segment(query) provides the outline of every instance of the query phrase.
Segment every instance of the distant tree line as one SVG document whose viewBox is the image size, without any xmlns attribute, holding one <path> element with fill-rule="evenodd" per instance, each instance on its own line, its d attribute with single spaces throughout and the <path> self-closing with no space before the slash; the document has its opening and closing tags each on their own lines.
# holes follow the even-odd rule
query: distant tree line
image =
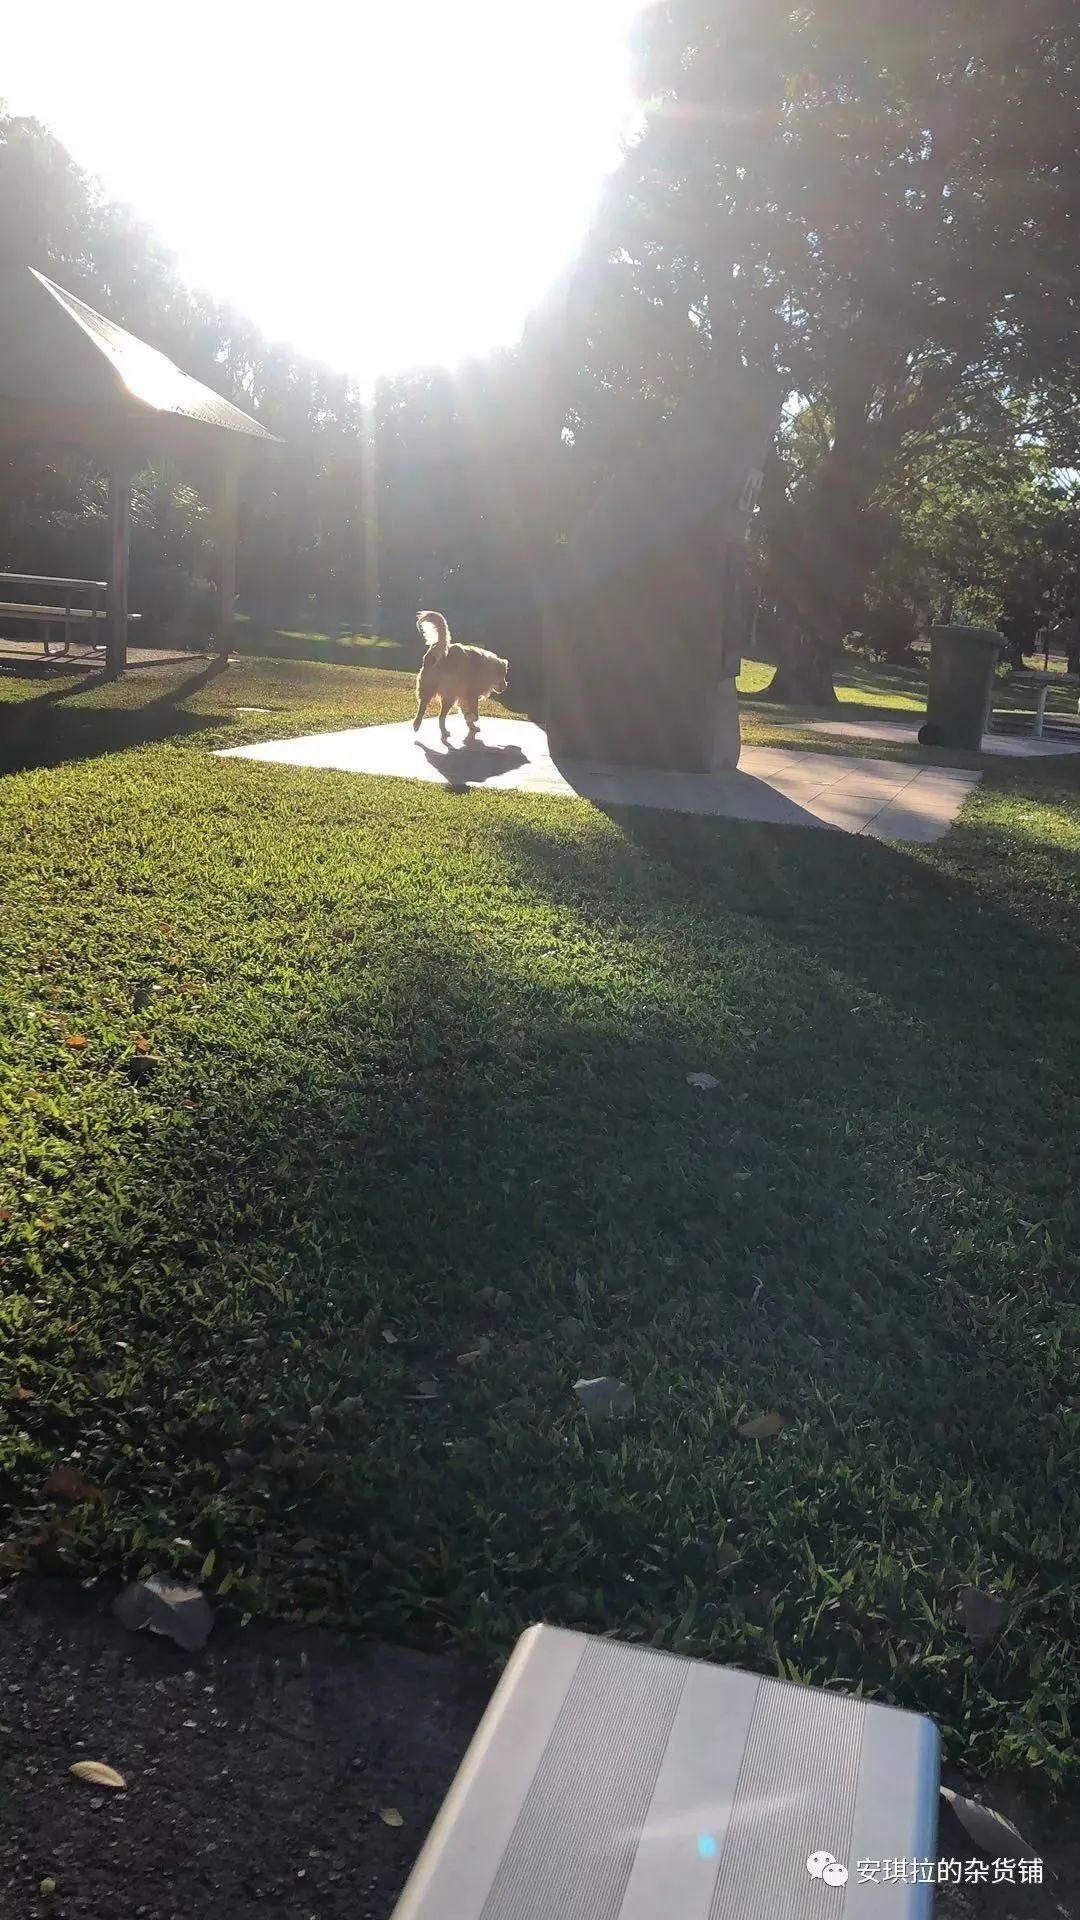
<svg viewBox="0 0 1080 1920">
<path fill-rule="evenodd" d="M 383 381 L 366 401 L 347 378 L 266 340 L 246 318 L 188 289 L 151 233 L 105 196 L 39 123 L 0 112 L 0 271 L 36 265 L 266 422 L 284 446 L 253 478 L 244 503 L 238 573 L 240 604 L 265 623 L 333 629 L 375 624 L 404 637 L 417 604 L 443 605 L 453 619 L 527 648 L 545 578 L 611 473 L 690 432 L 723 434 L 725 383 L 736 368 L 772 384 L 779 426 L 751 535 L 758 639 L 778 661 L 777 692 L 828 699 L 833 659 L 846 638 L 896 657 L 949 593 L 975 618 L 1060 597 L 1080 571 L 1078 364 L 1080 357 L 1080 16 L 1067 1 L 825 0 L 794 10 L 787 0 L 663 0 L 642 15 L 635 52 L 645 123 L 607 184 L 585 247 L 565 281 L 530 321 L 521 345 L 452 374 L 431 367 Z M 13 461 L 0 449 L 0 567 L 100 574 L 107 535 L 102 479 L 86 461 Z M 159 464 L 140 475 L 134 498 L 133 600 L 162 621 L 195 629 L 207 618 L 208 522 L 196 479 Z"/>
</svg>

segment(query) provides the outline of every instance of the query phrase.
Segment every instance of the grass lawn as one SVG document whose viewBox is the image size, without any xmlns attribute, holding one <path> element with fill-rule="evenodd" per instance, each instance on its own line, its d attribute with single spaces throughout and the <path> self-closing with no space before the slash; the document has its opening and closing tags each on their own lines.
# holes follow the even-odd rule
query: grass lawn
<svg viewBox="0 0 1080 1920">
<path fill-rule="evenodd" d="M 924 668 L 871 663 L 849 654 L 835 662 L 834 681 L 838 705 L 828 709 L 795 708 L 763 698 L 776 671 L 772 665 L 755 659 L 744 659 L 737 684 L 742 701 L 742 736 L 747 743 L 794 746 L 820 752 L 926 762 L 926 751 L 914 744 L 829 737 L 808 730 L 806 720 L 912 723 L 926 712 L 927 674 Z M 1013 685 L 1005 674 L 996 682 L 993 705 L 996 714 L 1033 713 L 1035 702 L 1031 688 Z M 1075 723 L 1077 711 L 1076 688 L 1063 687 L 1049 694 L 1046 710 L 1049 716 L 1070 716 Z M 983 766 L 983 756 L 960 751 L 940 750 L 932 756 L 937 763 L 967 767 Z M 1042 666 L 1041 657 L 1027 662 L 1028 671 Z"/>
<path fill-rule="evenodd" d="M 183 1566 L 234 1605 L 492 1650 L 536 1617 L 608 1629 L 790 1676 L 865 1688 L 937 1716 L 952 1760 L 1077 1784 L 1080 1479 L 1080 1212 L 1076 1184 L 1080 803 L 1074 762 L 996 762 L 941 845 L 916 851 L 833 834 L 715 821 L 212 759 L 212 745 L 407 716 L 409 680 L 381 670 L 242 659 L 222 675 L 0 681 L 0 1474 L 9 1505 L 1 1557 L 92 1573 Z M 991 1650 L 969 1647 L 953 1609 L 968 1584 L 1005 1595 L 1011 1618 Z M 578 1375 L 627 1381 L 633 1409 L 593 1429 L 571 1392 Z M 784 1415 L 783 1431 L 759 1443 L 736 1429 L 766 1411 Z"/>
</svg>

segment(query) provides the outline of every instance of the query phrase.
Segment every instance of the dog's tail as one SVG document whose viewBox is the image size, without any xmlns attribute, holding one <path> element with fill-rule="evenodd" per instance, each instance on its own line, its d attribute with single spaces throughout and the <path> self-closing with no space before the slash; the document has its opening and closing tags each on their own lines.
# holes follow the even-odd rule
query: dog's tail
<svg viewBox="0 0 1080 1920">
<path fill-rule="evenodd" d="M 428 650 L 425 656 L 425 663 L 440 659 L 446 654 L 450 643 L 450 631 L 444 615 L 437 611 L 418 611 L 416 618 L 417 628 L 428 644 Z"/>
</svg>

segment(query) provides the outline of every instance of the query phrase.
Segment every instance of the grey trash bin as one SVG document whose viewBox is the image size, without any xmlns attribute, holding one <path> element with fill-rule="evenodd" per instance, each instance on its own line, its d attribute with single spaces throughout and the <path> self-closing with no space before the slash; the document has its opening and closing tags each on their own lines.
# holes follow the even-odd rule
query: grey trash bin
<svg viewBox="0 0 1080 1920">
<path fill-rule="evenodd" d="M 931 650 L 926 722 L 918 737 L 923 744 L 979 751 L 987 723 L 995 669 L 1004 636 L 995 630 L 963 625 L 936 625 L 931 630 Z"/>
</svg>

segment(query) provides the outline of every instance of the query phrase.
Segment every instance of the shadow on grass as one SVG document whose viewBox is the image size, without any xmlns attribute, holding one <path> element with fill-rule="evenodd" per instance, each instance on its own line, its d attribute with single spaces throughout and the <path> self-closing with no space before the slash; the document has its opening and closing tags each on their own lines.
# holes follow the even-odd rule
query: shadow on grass
<svg viewBox="0 0 1080 1920">
<path fill-rule="evenodd" d="M 237 621 L 231 643 L 238 655 L 303 662 L 358 666 L 415 673 L 420 663 L 421 644 L 409 645 L 381 636 L 335 636 L 284 630 Z"/>
<path fill-rule="evenodd" d="M 1059 1307 L 1044 1241 L 1025 1247 L 1011 1193 L 994 1177 L 999 1153 L 951 1032 L 928 1060 L 923 1035 L 902 1036 L 892 1002 L 857 994 L 825 938 L 827 853 L 810 881 L 797 943 L 778 920 L 739 929 L 710 884 L 688 918 L 683 871 L 646 838 L 606 847 L 595 865 L 512 833 L 521 881 L 558 901 L 567 948 L 584 920 L 603 926 L 606 950 L 575 966 L 556 944 L 546 981 L 479 945 L 472 929 L 416 927 L 392 952 L 361 945 L 278 1010 L 272 1050 L 213 1020 L 154 1086 L 156 1120 L 127 1191 L 127 1216 L 84 1253 L 94 1349 L 138 1336 L 131 1392 L 78 1423 L 84 1468 L 120 1490 L 90 1521 L 123 1557 L 179 1530 L 232 1574 L 239 1602 L 315 1611 L 413 1639 L 450 1632 L 473 1644 L 506 1644 L 527 1620 L 547 1614 L 770 1670 L 782 1657 L 800 1678 L 861 1685 L 938 1715 L 971 1760 L 988 1755 L 1002 1705 L 1031 1721 L 1065 1684 L 1047 1650 L 1068 1635 L 1073 1604 L 1058 1486 L 1043 1473 L 1047 1435 L 1067 1370 L 1047 1340 Z M 1040 1588 L 1040 1616 L 982 1659 L 978 1690 L 951 1615 L 954 1591 L 998 1560 Z M 630 1380 L 638 1403 L 614 1435 L 584 1425 L 571 1394 L 578 1373 Z M 732 1433 L 743 1408 L 784 1408 L 789 1436 L 763 1453 Z M 903 885 L 904 856 L 866 848 L 875 878 Z M 250 1463 L 237 1486 L 218 1491 L 221 1456 L 239 1446 Z M 1024 1092 L 1021 1119 L 1046 1096 L 1046 1068 Z M 1002 1510 L 1023 1512 L 1023 1535 L 1001 1544 Z M 685 1078 L 704 1065 L 719 1083 L 704 1097 Z M 743 832 L 762 858 L 771 832 Z"/>
<path fill-rule="evenodd" d="M 67 707 L 59 704 L 114 682 L 114 677 L 101 668 L 73 684 L 66 678 L 48 678 L 45 691 L 23 701 L 0 705 L 0 775 L 25 772 L 98 757 L 174 738 L 179 740 L 227 723 L 228 716 L 183 711 L 184 703 L 228 669 L 226 659 L 217 656 L 152 699 L 135 706 Z"/>
<path fill-rule="evenodd" d="M 853 1109 L 881 1096 L 955 1141 L 974 1164 L 993 1168 L 1005 1188 L 1015 1179 L 1019 1154 L 1038 1190 L 1080 1220 L 1062 1155 L 1046 1151 L 1049 1116 L 1062 1113 L 1062 1062 L 1075 1053 L 1080 1071 L 1080 1019 L 1066 988 L 1075 961 L 1074 856 L 1048 853 L 1030 869 L 1029 883 L 1041 903 L 1033 924 L 1025 919 L 1022 887 L 1006 907 L 969 883 L 961 852 L 973 839 L 972 829 L 953 829 L 960 859 L 942 865 L 861 836 L 815 833 L 691 816 L 665 817 L 643 808 L 604 808 L 619 837 L 543 834 L 514 823 L 499 832 L 523 882 L 601 925 L 644 930 L 655 916 L 677 916 L 698 930 L 680 958 L 705 995 L 723 991 L 723 956 L 756 925 L 815 980 L 825 970 L 842 1002 L 824 1075 Z M 1059 935 L 1043 909 L 1053 873 L 1065 895 Z M 1009 864 L 1009 850 L 990 834 L 990 858 Z M 769 1052 L 778 1053 L 790 1043 L 780 1028 Z M 1018 881 L 1013 860 L 1006 878 Z"/>
</svg>

